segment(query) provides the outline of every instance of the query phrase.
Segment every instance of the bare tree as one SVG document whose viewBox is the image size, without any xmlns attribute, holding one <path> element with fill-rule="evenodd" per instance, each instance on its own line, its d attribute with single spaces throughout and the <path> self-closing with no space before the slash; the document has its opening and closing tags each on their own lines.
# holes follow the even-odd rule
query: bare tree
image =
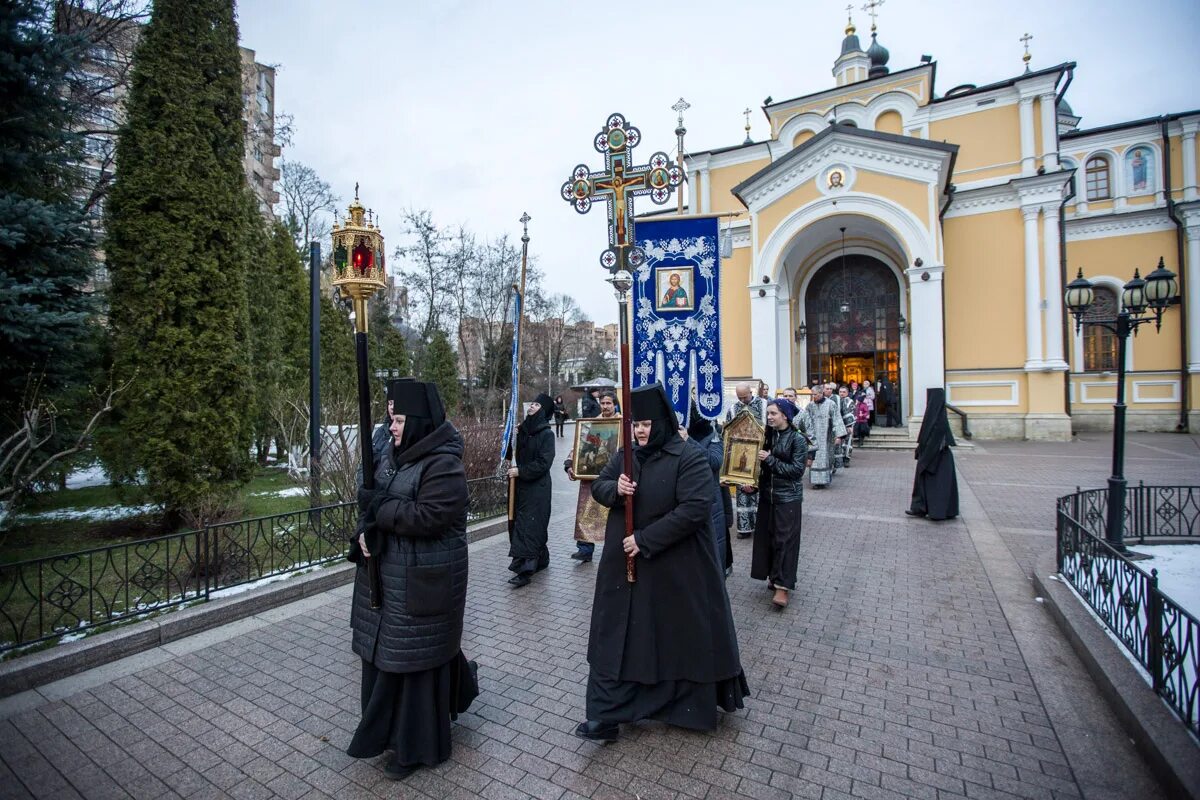
<svg viewBox="0 0 1200 800">
<path fill-rule="evenodd" d="M 104 416 L 112 411 L 115 399 L 132 385 L 133 378 L 118 384 L 110 374 L 107 388 L 93 391 L 94 400 L 90 417 L 73 441 L 67 443 L 54 452 L 47 452 L 43 448 L 55 438 L 60 411 L 53 402 L 41 396 L 39 386 L 35 383 L 24 405 L 20 427 L 0 444 L 0 530 L 5 528 L 16 500 L 27 491 L 55 464 L 82 451 L 86 448 L 97 425 Z"/>
<path fill-rule="evenodd" d="M 403 231 L 406 241 L 397 247 L 394 255 L 397 260 L 406 260 L 413 268 L 402 272 L 404 281 L 410 288 L 410 303 L 415 302 L 419 309 L 413 314 L 423 313 L 424 320 L 419 330 L 422 342 L 427 340 L 439 323 L 442 312 L 443 294 L 449 290 L 445 268 L 447 234 L 435 224 L 429 211 L 424 209 L 407 209 L 403 215 Z"/>
<path fill-rule="evenodd" d="M 302 163 L 294 161 L 284 161 L 281 165 L 280 198 L 283 209 L 283 217 L 293 228 L 297 249 L 303 252 L 311 241 L 324 239 L 330 233 L 333 214 L 340 198 L 333 193 L 329 183 L 321 179 L 314 169 Z"/>
</svg>

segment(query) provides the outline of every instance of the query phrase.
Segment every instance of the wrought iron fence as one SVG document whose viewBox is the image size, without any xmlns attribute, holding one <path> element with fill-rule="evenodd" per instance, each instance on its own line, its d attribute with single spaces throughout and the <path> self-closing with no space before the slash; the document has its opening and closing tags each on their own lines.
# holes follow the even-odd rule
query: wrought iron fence
<svg viewBox="0 0 1200 800">
<path fill-rule="evenodd" d="M 1159 589 L 1157 569 L 1148 573 L 1104 541 L 1107 489 L 1080 491 L 1057 499 L 1057 570 L 1149 674 L 1153 688 L 1196 735 L 1200 735 L 1200 683 L 1196 680 L 1200 667 L 1200 621 Z M 1127 501 L 1126 532 L 1142 541 L 1148 536 L 1196 537 L 1197 503 L 1200 487 L 1190 486 L 1160 487 L 1144 486 L 1130 487 Z M 1159 508 L 1149 505 L 1157 501 L 1164 503 Z"/>
<path fill-rule="evenodd" d="M 201 529 L 64 554 L 0 565 L 0 655 L 14 649 L 58 637 L 71 637 L 94 627 L 122 621 L 167 608 L 214 598 L 222 590 L 343 559 L 359 518 L 355 503 L 346 503 L 214 525 Z M 507 483 L 502 477 L 469 480 L 468 521 L 474 522 L 503 513 L 507 503 Z"/>
</svg>

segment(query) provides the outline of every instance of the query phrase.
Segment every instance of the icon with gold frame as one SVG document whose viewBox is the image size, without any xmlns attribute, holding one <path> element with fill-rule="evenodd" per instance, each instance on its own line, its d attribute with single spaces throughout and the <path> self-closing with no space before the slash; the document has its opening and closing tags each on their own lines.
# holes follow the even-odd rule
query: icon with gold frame
<svg viewBox="0 0 1200 800">
<path fill-rule="evenodd" d="M 621 417 L 616 416 L 609 418 L 585 418 L 578 420 L 575 429 L 575 438 L 572 468 L 577 480 L 591 480 L 598 477 L 610 458 L 616 454 L 621 446 L 622 433 Z"/>
<path fill-rule="evenodd" d="M 723 434 L 724 457 L 720 478 L 722 483 L 745 486 L 757 485 L 760 466 L 758 454 L 763 447 L 765 428 L 750 410 L 744 410 L 725 426 Z"/>
</svg>

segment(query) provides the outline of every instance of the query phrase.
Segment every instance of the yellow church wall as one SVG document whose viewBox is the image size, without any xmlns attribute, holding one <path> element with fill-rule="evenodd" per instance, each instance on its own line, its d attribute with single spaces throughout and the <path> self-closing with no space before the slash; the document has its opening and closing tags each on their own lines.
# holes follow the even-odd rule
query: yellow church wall
<svg viewBox="0 0 1200 800">
<path fill-rule="evenodd" d="M 728 375 L 750 376 L 752 372 L 750 340 L 750 300 L 748 287 L 751 256 L 751 247 L 734 248 L 732 258 L 721 260 L 721 300 L 722 350 L 723 368 Z"/>
<path fill-rule="evenodd" d="M 1188 404 L 1189 410 L 1200 410 L 1200 374 L 1193 374 L 1189 376 Z"/>
<path fill-rule="evenodd" d="M 821 195 L 814 178 L 798 186 L 786 195 L 773 203 L 757 214 L 757 232 L 758 236 L 757 247 L 761 249 L 774 231 L 784 220 L 798 209 L 818 199 Z M 774 269 L 776 265 L 763 265 L 764 271 Z"/>
<path fill-rule="evenodd" d="M 810 130 L 803 130 L 794 137 L 792 144 L 792 148 L 794 149 L 810 139 L 815 135 L 815 132 Z"/>
<path fill-rule="evenodd" d="M 930 122 L 930 140 L 954 142 L 960 146 L 956 162 L 956 174 L 960 171 L 1020 162 L 1019 110 L 1016 105 L 995 107 L 969 114 Z"/>
<path fill-rule="evenodd" d="M 777 136 L 779 131 L 792 117 L 802 114 L 812 112 L 824 115 L 837 105 L 848 102 L 856 102 L 865 104 L 875 97 L 888 92 L 903 91 L 913 96 L 921 106 L 929 101 L 929 82 L 926 74 L 899 76 L 896 80 L 817 98 L 809 102 L 775 112 L 770 115 L 773 136 Z"/>
<path fill-rule="evenodd" d="M 1019 210 L 951 218 L 944 221 L 945 269 L 943 280 L 945 319 L 945 357 L 947 370 L 1008 368 L 1024 364 L 1024 324 L 1023 269 L 1013 267 L 1024 263 L 1022 221 Z"/>
<path fill-rule="evenodd" d="M 1126 374 L 1125 391 L 1125 401 L 1129 411 L 1178 411 L 1180 386 L 1178 371 L 1139 371 Z M 1082 412 L 1111 414 L 1111 407 L 1116 399 L 1116 372 L 1076 374 L 1071 376 L 1071 407 L 1073 412 Z"/>
<path fill-rule="evenodd" d="M 754 161 L 711 170 L 709 176 L 709 182 L 712 212 L 735 211 L 744 211 L 745 207 L 732 195 L 732 189 L 740 183 L 750 177 L 770 163 L 769 159 L 765 158 Z"/>
<path fill-rule="evenodd" d="M 875 130 L 881 132 L 890 133 L 899 135 L 903 134 L 903 123 L 901 115 L 896 111 L 886 111 L 877 118 L 875 125 Z"/>
<path fill-rule="evenodd" d="M 946 375 L 947 402 L 961 408 L 969 414 L 990 413 L 1025 413 L 1028 409 L 1028 393 L 1025 373 L 1021 370 L 976 371 L 947 370 Z"/>
<path fill-rule="evenodd" d="M 930 224 L 928 184 L 920 182 L 860 169 L 852 189 L 853 191 L 876 195 L 899 205 L 916 215 L 927 228 Z"/>
<path fill-rule="evenodd" d="M 1034 372 L 1025 374 L 1028 394 L 1028 412 L 1033 413 L 1065 413 L 1064 376 L 1062 372 Z"/>
</svg>

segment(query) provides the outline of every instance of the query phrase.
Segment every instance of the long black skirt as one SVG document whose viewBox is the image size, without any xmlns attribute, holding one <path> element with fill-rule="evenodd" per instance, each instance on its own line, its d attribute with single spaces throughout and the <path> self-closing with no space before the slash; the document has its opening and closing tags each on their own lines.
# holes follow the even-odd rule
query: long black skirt
<svg viewBox="0 0 1200 800">
<path fill-rule="evenodd" d="M 910 511 L 926 515 L 930 520 L 940 521 L 957 517 L 959 512 L 959 504 L 955 464 L 950 448 L 943 448 L 928 472 L 922 472 L 919 465 L 915 473 Z"/>
<path fill-rule="evenodd" d="M 647 719 L 652 719 L 683 728 L 705 731 L 712 730 L 719 723 L 718 708 L 730 713 L 743 707 L 742 699 L 749 695 L 748 685 L 743 672 L 739 672 L 738 676 L 713 683 L 699 683 L 681 680 L 667 681 L 649 684 L 609 679 L 590 674 L 586 692 L 586 715 L 588 720 L 610 723 L 629 723 Z"/>
<path fill-rule="evenodd" d="M 380 670 L 369 661 L 363 660 L 361 696 L 362 719 L 346 753 L 354 758 L 371 758 L 393 749 L 397 763 L 407 766 L 434 766 L 449 758 L 451 750 L 451 722 L 468 709 L 478 692 L 475 663 L 467 661 L 461 652 L 439 667 L 411 673 L 391 673 Z"/>
<path fill-rule="evenodd" d="M 786 503 L 775 503 L 764 497 L 760 501 L 757 523 L 755 528 L 752 554 L 751 577 L 759 580 L 766 579 L 779 588 L 794 590 L 796 586 L 799 550 L 801 539 L 803 501 L 799 500 Z"/>
</svg>

